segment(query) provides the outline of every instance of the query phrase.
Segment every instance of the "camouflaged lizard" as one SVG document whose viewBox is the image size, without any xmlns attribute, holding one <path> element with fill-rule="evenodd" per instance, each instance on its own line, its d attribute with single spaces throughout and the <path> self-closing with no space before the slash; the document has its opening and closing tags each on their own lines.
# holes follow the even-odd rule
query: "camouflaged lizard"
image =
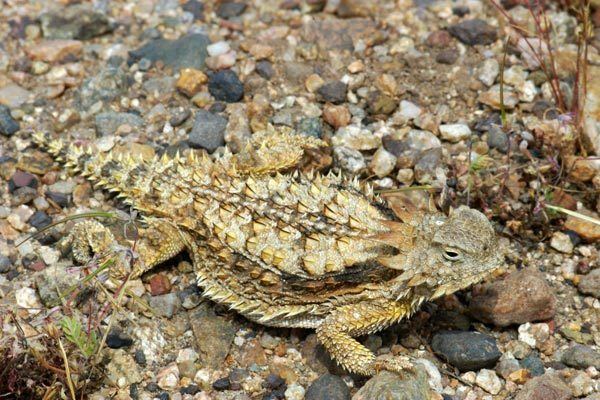
<svg viewBox="0 0 600 400">
<path fill-rule="evenodd" d="M 338 363 L 354 374 L 372 375 L 381 370 L 401 371 L 411 367 L 408 357 L 378 358 L 354 338 L 381 330 L 411 315 L 422 303 L 459 290 L 481 280 L 504 261 L 492 225 L 482 213 L 464 206 L 455 209 L 448 215 L 387 204 L 375 195 L 370 185 L 332 174 L 281 173 L 293 168 L 302 157 L 305 149 L 325 145 L 319 139 L 271 130 L 253 134 L 247 149 L 235 155 L 228 152 L 216 158 L 190 151 L 187 157 L 143 159 L 93 151 L 91 147 L 82 147 L 54 140 L 47 134 L 34 134 L 34 141 L 75 173 L 81 174 L 99 186 L 112 191 L 142 214 L 145 226 L 136 247 L 140 259 L 130 271 L 114 267 L 113 275 L 136 277 L 183 251 L 189 252 L 203 295 L 234 310 L 251 320 L 267 326 L 315 328 L 319 340 Z M 78 223 L 66 240 L 71 243 L 74 259 L 85 263 L 93 254 L 109 251 L 115 239 L 109 230 L 96 220 Z"/>
</svg>

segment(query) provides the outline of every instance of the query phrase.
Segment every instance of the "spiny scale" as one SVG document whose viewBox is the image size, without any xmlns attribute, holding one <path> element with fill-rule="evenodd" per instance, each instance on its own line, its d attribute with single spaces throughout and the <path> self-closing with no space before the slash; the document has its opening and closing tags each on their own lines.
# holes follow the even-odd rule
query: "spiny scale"
<svg viewBox="0 0 600 400">
<path fill-rule="evenodd" d="M 191 152 L 188 158 L 163 156 L 148 160 L 121 154 L 93 154 L 90 148 L 68 145 L 59 140 L 51 140 L 48 135 L 36 134 L 33 140 L 75 172 L 79 171 L 97 185 L 111 192 L 115 192 L 128 203 L 149 216 L 166 217 L 177 224 L 195 231 L 216 236 L 224 247 L 247 258 L 261 267 L 278 275 L 282 273 L 309 278 L 340 272 L 346 268 L 375 258 L 383 253 L 391 253 L 392 249 L 373 238 L 390 231 L 383 221 L 387 218 L 373 205 L 374 197 L 369 186 L 360 187 L 357 180 L 344 181 L 339 175 L 302 174 L 244 175 L 231 173 L 236 169 L 236 157 L 230 154 L 214 161 L 204 154 L 199 158 Z"/>
</svg>

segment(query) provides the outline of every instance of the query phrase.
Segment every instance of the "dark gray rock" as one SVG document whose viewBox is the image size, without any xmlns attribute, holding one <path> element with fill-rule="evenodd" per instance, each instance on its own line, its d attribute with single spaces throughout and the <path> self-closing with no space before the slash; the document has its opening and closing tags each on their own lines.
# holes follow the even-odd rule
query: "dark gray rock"
<svg viewBox="0 0 600 400">
<path fill-rule="evenodd" d="M 240 15 L 244 12 L 247 6 L 245 3 L 239 2 L 227 1 L 221 3 L 217 9 L 216 14 L 221 18 L 229 19 Z"/>
<path fill-rule="evenodd" d="M 225 144 L 224 134 L 227 126 L 227 119 L 217 114 L 201 109 L 197 111 L 193 128 L 189 135 L 189 143 L 192 148 L 203 148 L 210 152 L 214 151 L 219 147 Z"/>
<path fill-rule="evenodd" d="M 6 273 L 11 269 L 12 265 L 10 258 L 2 254 L 0 254 L 0 273 Z"/>
<path fill-rule="evenodd" d="M 387 371 L 382 372 L 372 378 L 353 396 L 352 400 L 427 400 L 431 399 L 432 394 L 429 387 L 428 380 L 428 376 L 424 369 L 417 367 L 413 373 L 400 375 Z"/>
<path fill-rule="evenodd" d="M 504 132 L 500 126 L 496 125 L 491 125 L 488 132 L 487 143 L 490 148 L 494 148 L 503 153 L 507 153 L 509 146 L 509 139 L 508 135 Z"/>
<path fill-rule="evenodd" d="M 133 339 L 124 333 L 118 330 L 113 330 L 108 333 L 106 340 L 106 344 L 109 348 L 116 349 L 126 347 L 130 347 L 133 343 Z"/>
<path fill-rule="evenodd" d="M 488 45 L 494 43 L 497 38 L 497 30 L 485 21 L 480 19 L 471 19 L 449 26 L 448 29 L 449 33 L 465 44 L 472 45 Z"/>
<path fill-rule="evenodd" d="M 261 60 L 256 63 L 256 71 L 258 75 L 267 80 L 269 80 L 274 76 L 275 72 L 274 70 L 271 62 L 265 60 Z"/>
<path fill-rule="evenodd" d="M 224 359 L 228 354 L 237 330 L 236 326 L 229 320 L 223 317 L 216 315 L 212 306 L 205 302 L 189 313 L 189 319 L 195 339 L 194 348 L 199 355 L 200 362 L 204 367 L 214 369 L 222 367 Z"/>
<path fill-rule="evenodd" d="M 338 376 L 329 374 L 326 374 L 321 376 L 310 384 L 305 395 L 305 400 L 350 400 L 350 393 L 349 389 L 342 379 Z"/>
<path fill-rule="evenodd" d="M 319 100 L 323 102 L 328 102 L 336 104 L 342 103 L 346 101 L 347 89 L 347 85 L 340 81 L 335 81 L 324 84 L 316 91 L 319 96 Z"/>
<path fill-rule="evenodd" d="M 174 127 L 177 127 L 183 124 L 191 115 L 191 111 L 187 108 L 180 108 L 173 111 L 171 116 L 169 120 L 170 125 Z"/>
<path fill-rule="evenodd" d="M 44 211 L 38 210 L 29 218 L 27 222 L 33 227 L 39 230 L 52 223 L 52 218 L 45 213 Z"/>
<path fill-rule="evenodd" d="M 562 356 L 562 362 L 567 365 L 575 368 L 579 368 L 583 369 L 587 368 L 591 366 L 595 367 L 596 369 L 600 369 L 600 353 L 588 346 L 576 344 L 572 346 L 565 351 Z"/>
<path fill-rule="evenodd" d="M 236 73 L 231 70 L 224 70 L 214 73 L 209 77 L 208 88 L 210 93 L 216 100 L 223 101 L 230 103 L 240 101 L 244 95 L 244 88 Z"/>
<path fill-rule="evenodd" d="M 520 361 L 520 365 L 524 368 L 528 370 L 531 376 L 540 376 L 544 374 L 545 370 L 544 365 L 542 361 L 538 355 L 534 353 L 532 353 Z"/>
<path fill-rule="evenodd" d="M 128 87 L 128 82 L 127 77 L 121 68 L 115 67 L 107 67 L 94 76 L 85 80 L 75 95 L 75 106 L 80 110 L 87 110 L 93 105 L 99 101 L 107 103 L 122 95 Z"/>
<path fill-rule="evenodd" d="M 458 50 L 453 48 L 445 48 L 447 49 L 442 49 L 436 56 L 436 62 L 443 64 L 451 65 L 455 63 L 457 61 L 459 54 Z"/>
<path fill-rule="evenodd" d="M 182 7 L 183 10 L 192 14 L 194 18 L 194 20 L 204 20 L 204 5 L 202 2 L 195 0 L 189 0 L 183 4 Z"/>
<path fill-rule="evenodd" d="M 129 52 L 129 63 L 139 62 L 143 57 L 154 63 L 160 60 L 164 65 L 171 68 L 176 72 L 183 68 L 188 68 L 203 69 L 205 64 L 205 60 L 208 54 L 206 48 L 210 43 L 209 38 L 205 35 L 196 33 L 187 35 L 175 40 L 160 39 L 154 40 L 135 50 Z"/>
<path fill-rule="evenodd" d="M 445 331 L 437 334 L 433 337 L 432 343 L 432 347 L 434 351 L 450 364 L 462 371 L 478 370 L 484 368 L 491 368 L 495 365 L 501 354 L 493 337 L 476 332 Z"/>
<path fill-rule="evenodd" d="M 106 15 L 94 10 L 86 5 L 73 5 L 60 10 L 46 13 L 40 15 L 40 23 L 44 37 L 50 39 L 71 39 L 86 40 L 110 32 L 112 27 Z"/>
<path fill-rule="evenodd" d="M 4 105 L 0 104 L 0 134 L 6 136 L 11 136 L 19 130 L 20 126 L 19 122 L 15 120 L 12 116 L 8 107 Z"/>
<path fill-rule="evenodd" d="M 113 135 L 119 127 L 126 124 L 132 127 L 138 127 L 143 125 L 144 121 L 141 117 L 133 113 L 117 112 L 110 111 L 102 113 L 96 115 L 95 120 L 96 130 L 99 135 L 106 136 Z"/>
</svg>

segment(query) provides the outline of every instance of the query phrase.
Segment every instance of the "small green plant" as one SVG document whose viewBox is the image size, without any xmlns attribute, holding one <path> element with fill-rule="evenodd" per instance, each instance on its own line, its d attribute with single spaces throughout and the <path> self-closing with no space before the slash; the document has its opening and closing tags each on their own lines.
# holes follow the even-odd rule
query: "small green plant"
<svg viewBox="0 0 600 400">
<path fill-rule="evenodd" d="M 85 358 L 89 358 L 95 353 L 98 348 L 99 344 L 98 338 L 95 331 L 90 331 L 89 334 L 85 333 L 81 324 L 75 317 L 66 317 L 61 321 L 60 325 L 66 338 L 71 342 L 77 346 Z"/>
</svg>

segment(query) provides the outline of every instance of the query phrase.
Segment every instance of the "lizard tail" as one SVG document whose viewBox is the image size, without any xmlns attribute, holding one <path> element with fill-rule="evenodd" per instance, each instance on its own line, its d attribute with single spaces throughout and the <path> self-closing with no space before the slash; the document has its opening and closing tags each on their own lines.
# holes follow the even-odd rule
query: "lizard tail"
<svg viewBox="0 0 600 400">
<path fill-rule="evenodd" d="M 54 139 L 47 133 L 36 132 L 32 136 L 33 142 L 43 150 L 48 153 L 58 162 L 64 165 L 70 172 L 84 176 L 96 185 L 104 188 L 112 192 L 128 193 L 135 181 L 136 177 L 142 176 L 147 171 L 147 164 L 142 160 L 137 160 L 128 155 L 115 155 L 111 152 L 103 153 L 96 151 L 92 147 L 66 143 L 60 139 Z"/>
</svg>

